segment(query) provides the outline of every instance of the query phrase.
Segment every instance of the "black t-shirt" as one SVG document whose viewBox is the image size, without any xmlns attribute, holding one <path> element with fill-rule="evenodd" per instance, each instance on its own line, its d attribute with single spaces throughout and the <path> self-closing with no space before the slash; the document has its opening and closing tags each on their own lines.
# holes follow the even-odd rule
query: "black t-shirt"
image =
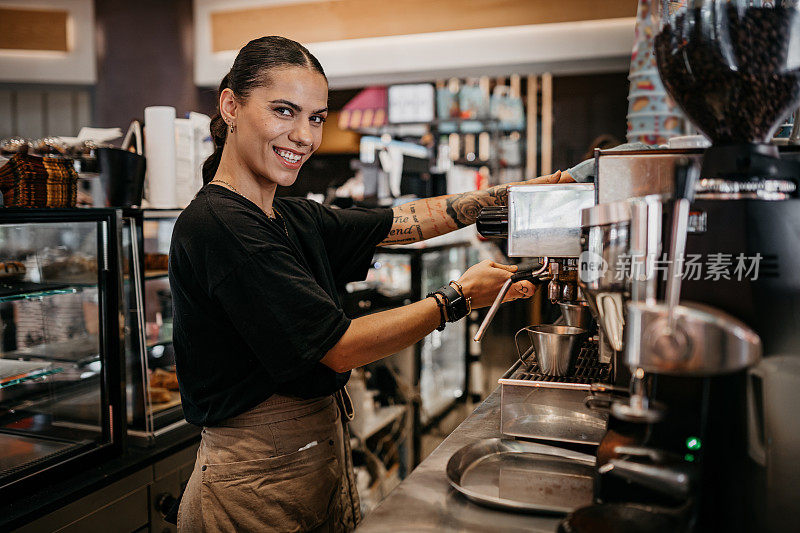
<svg viewBox="0 0 800 533">
<path fill-rule="evenodd" d="M 275 198 L 274 206 L 280 217 L 271 221 L 254 203 L 223 187 L 208 184 L 179 216 L 174 229 L 168 267 L 174 307 L 173 335 L 177 372 L 185 417 L 191 424 L 211 426 L 248 410 L 276 393 L 310 399 L 335 393 L 348 381 L 350 372 L 339 374 L 318 362 L 342 337 L 351 322 L 344 314 L 337 290 L 349 281 L 365 279 L 376 245 L 386 237 L 393 221 L 391 209 L 331 209 L 306 199 Z"/>
</svg>

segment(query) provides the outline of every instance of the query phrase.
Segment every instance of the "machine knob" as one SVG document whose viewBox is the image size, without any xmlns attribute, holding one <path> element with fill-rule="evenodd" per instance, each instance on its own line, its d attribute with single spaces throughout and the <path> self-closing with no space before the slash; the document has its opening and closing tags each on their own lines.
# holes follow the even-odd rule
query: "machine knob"
<svg viewBox="0 0 800 533">
<path fill-rule="evenodd" d="M 174 505 L 178 501 L 175 497 L 168 493 L 161 493 L 156 496 L 155 503 L 155 509 L 161 514 L 162 518 L 167 516 Z"/>
</svg>

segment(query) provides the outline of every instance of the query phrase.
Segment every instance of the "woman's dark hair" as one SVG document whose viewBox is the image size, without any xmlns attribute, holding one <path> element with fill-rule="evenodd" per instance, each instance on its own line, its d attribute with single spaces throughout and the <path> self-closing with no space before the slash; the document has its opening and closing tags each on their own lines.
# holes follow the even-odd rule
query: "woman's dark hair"
<svg viewBox="0 0 800 533">
<path fill-rule="evenodd" d="M 218 94 L 227 88 L 231 89 L 237 98 L 244 100 L 254 88 L 270 85 L 269 70 L 276 68 L 293 66 L 306 67 L 326 76 L 318 60 L 302 45 L 292 40 L 278 36 L 265 36 L 251 41 L 240 50 L 229 72 L 225 75 L 220 84 Z M 202 169 L 203 181 L 205 185 L 212 180 L 219 166 L 228 130 L 218 108 L 212 119 L 210 127 L 211 135 L 215 145 L 215 151 L 204 163 Z"/>
</svg>

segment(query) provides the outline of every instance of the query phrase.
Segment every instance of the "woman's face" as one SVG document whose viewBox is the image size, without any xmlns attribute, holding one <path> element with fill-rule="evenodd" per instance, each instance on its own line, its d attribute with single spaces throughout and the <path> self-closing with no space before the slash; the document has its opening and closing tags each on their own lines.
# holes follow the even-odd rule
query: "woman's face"
<svg viewBox="0 0 800 533">
<path fill-rule="evenodd" d="M 255 174 L 282 186 L 293 184 L 302 165 L 319 146 L 322 139 L 322 127 L 327 115 L 328 85 L 323 75 L 304 67 L 287 67 L 272 70 L 269 74 L 270 85 L 253 89 L 244 102 L 237 103 L 234 117 L 235 135 L 229 135 L 242 162 Z"/>
</svg>

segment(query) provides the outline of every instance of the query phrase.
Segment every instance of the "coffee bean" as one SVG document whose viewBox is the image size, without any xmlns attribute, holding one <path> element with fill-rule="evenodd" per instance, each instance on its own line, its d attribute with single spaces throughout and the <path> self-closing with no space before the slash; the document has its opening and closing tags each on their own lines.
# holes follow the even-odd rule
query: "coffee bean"
<svg viewBox="0 0 800 533">
<path fill-rule="evenodd" d="M 665 88 L 694 124 L 716 144 L 727 144 L 769 141 L 783 118 L 800 105 L 800 66 L 787 64 L 791 45 L 796 47 L 800 36 L 791 33 L 800 33 L 800 13 L 793 7 L 753 7 L 742 9 L 723 1 L 712 0 L 700 8 L 683 10 L 670 17 L 669 23 L 655 38 L 656 60 Z"/>
</svg>

